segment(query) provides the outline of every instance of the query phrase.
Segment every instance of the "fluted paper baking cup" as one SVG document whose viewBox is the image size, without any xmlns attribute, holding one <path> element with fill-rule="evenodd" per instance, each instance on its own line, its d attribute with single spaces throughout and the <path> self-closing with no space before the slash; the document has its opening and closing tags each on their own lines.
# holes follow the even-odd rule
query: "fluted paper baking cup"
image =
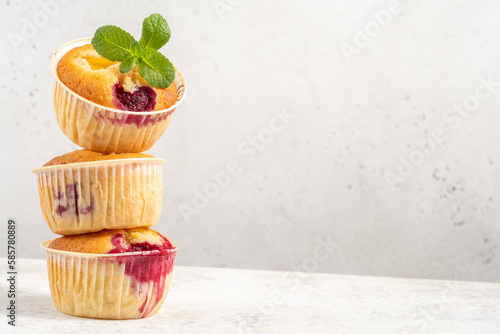
<svg viewBox="0 0 500 334">
<path fill-rule="evenodd" d="M 34 169 L 37 179 L 41 207 L 45 220 L 53 233 L 64 235 L 80 234 L 108 229 L 130 228 L 143 226 L 148 227 L 153 226 L 158 221 L 161 211 L 163 192 L 163 183 L 162 166 L 167 160 L 154 158 L 139 158 L 135 159 L 121 159 L 75 163 L 70 164 L 50 166 Z"/>
<path fill-rule="evenodd" d="M 42 248 L 46 250 L 48 276 L 51 293 L 56 309 L 65 314 L 84 317 L 110 319 L 132 319 L 143 318 L 155 315 L 160 309 L 169 290 L 177 248 L 165 251 L 148 251 L 110 254 L 92 254 L 61 251 L 48 248 L 52 239 L 41 244 Z"/>
<path fill-rule="evenodd" d="M 84 148 L 101 153 L 138 153 L 150 149 L 163 134 L 168 126 L 176 109 L 183 100 L 186 93 L 186 87 L 184 79 L 177 67 L 174 82 L 178 92 L 177 101 L 170 107 L 163 110 L 144 112 L 125 111 L 101 106 L 78 95 L 61 82 L 57 74 L 57 66 L 61 58 L 71 49 L 90 43 L 90 37 L 70 42 L 60 47 L 53 55 L 51 61 L 51 66 L 55 81 L 54 104 L 55 112 L 59 126 L 65 135 L 76 144 Z"/>
</svg>

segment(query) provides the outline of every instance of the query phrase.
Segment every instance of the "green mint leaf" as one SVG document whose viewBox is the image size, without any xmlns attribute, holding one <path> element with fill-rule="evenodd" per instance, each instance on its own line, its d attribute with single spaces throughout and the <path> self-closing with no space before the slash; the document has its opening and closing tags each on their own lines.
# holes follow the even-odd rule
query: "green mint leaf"
<svg viewBox="0 0 500 334">
<path fill-rule="evenodd" d="M 169 60 L 159 52 L 154 49 L 148 48 L 143 50 L 143 54 L 139 61 L 137 66 L 139 74 L 151 85 L 154 87 L 163 88 L 167 88 L 173 83 L 175 76 L 175 69 Z"/>
<path fill-rule="evenodd" d="M 121 73 L 126 73 L 134 69 L 138 61 L 137 57 L 135 55 L 131 55 L 128 57 L 123 61 L 121 63 L 119 68 Z"/>
<path fill-rule="evenodd" d="M 107 59 L 113 61 L 123 61 L 131 55 L 130 47 L 135 40 L 130 34 L 118 27 L 111 25 L 103 26 L 97 29 L 91 42 L 98 54 Z"/>
<path fill-rule="evenodd" d="M 131 44 L 131 51 L 135 56 L 140 57 L 142 56 L 142 52 L 143 50 L 139 42 L 135 41 Z"/>
<path fill-rule="evenodd" d="M 157 50 L 163 46 L 168 42 L 171 35 L 171 31 L 165 18 L 163 18 L 160 14 L 154 13 L 156 14 L 152 14 L 143 21 L 142 35 L 139 42 L 143 48 L 151 48 Z"/>
</svg>

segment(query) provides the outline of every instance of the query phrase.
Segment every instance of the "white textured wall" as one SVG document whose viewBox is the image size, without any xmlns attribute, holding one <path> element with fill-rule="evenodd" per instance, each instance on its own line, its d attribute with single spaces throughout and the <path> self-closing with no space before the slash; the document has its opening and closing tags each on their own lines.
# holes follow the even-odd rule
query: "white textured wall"
<svg viewBox="0 0 500 334">
<path fill-rule="evenodd" d="M 172 30 L 172 39 L 162 51 L 181 69 L 188 83 L 188 94 L 165 135 L 149 153 L 169 159 L 165 169 L 165 194 L 162 217 L 156 228 L 171 237 L 180 247 L 177 264 L 270 269 L 315 270 L 321 272 L 495 281 L 500 282 L 499 238 L 500 191 L 500 85 L 485 85 L 484 80 L 500 81 L 500 3 L 496 1 L 403 1 L 379 31 L 371 12 L 392 9 L 388 1 L 163 1 L 90 1 L 62 4 L 45 22 L 41 6 L 52 1 L 3 1 L 0 5 L 2 69 L 0 92 L 2 104 L 2 190 L 0 194 L 2 221 L 11 216 L 19 222 L 20 256 L 43 258 L 39 243 L 53 237 L 43 219 L 39 206 L 35 177 L 30 171 L 56 156 L 78 148 L 60 132 L 52 108 L 52 79 L 49 67 L 50 53 L 66 41 L 92 35 L 96 28 L 105 24 L 117 24 L 139 38 L 142 19 L 154 11 L 166 15 Z M 207 203 L 196 197 L 228 163 L 240 166 L 227 185 Z M 14 49 L 8 37 L 23 36 L 23 26 L 35 19 L 40 27 Z M 195 199 L 198 211 L 187 218 L 180 211 L 192 205 Z M 369 29 L 370 39 L 360 37 L 357 29 Z M 292 115 L 285 122 L 274 119 L 278 113 Z M 396 183 L 388 182 L 389 174 Z"/>
</svg>

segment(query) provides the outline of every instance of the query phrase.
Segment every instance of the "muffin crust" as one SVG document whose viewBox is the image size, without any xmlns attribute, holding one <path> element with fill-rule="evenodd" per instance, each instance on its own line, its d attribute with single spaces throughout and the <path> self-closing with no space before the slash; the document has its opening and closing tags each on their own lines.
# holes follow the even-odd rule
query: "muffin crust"
<svg viewBox="0 0 500 334">
<path fill-rule="evenodd" d="M 73 49 L 66 53 L 59 62 L 57 68 L 57 74 L 59 78 L 67 87 L 80 96 L 93 102 L 106 107 L 124 110 L 123 105 L 117 100 L 115 92 L 115 87 L 122 87 L 127 93 L 134 93 L 142 87 L 150 89 L 156 93 L 153 111 L 166 109 L 173 105 L 176 101 L 178 94 L 175 83 L 166 88 L 159 88 L 151 87 L 139 74 L 136 68 L 127 73 L 120 73 L 119 69 L 120 63 L 107 60 L 98 54 L 93 48 L 91 44 L 87 44 Z"/>
<path fill-rule="evenodd" d="M 98 232 L 75 235 L 69 235 L 53 240 L 48 247 L 52 249 L 74 252 L 99 254 L 114 253 L 118 253 L 142 250 L 153 250 L 155 249 L 164 250 L 176 248 L 170 240 L 158 232 L 145 227 L 137 227 L 139 228 L 126 229 L 104 230 Z"/>
<path fill-rule="evenodd" d="M 141 158 L 154 158 L 154 156 L 148 154 L 140 153 L 133 153 L 111 154 L 104 154 L 92 151 L 85 149 L 70 152 L 52 159 L 44 165 L 44 167 L 49 166 L 68 164 L 72 163 L 85 162 L 95 161 L 112 160 L 122 159 Z"/>
</svg>

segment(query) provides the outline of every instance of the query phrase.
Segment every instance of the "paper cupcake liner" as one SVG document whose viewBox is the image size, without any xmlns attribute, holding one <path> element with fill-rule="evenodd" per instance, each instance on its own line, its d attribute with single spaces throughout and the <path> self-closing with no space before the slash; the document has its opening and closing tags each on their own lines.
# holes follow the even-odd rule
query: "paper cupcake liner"
<svg viewBox="0 0 500 334">
<path fill-rule="evenodd" d="M 169 109 L 147 112 L 136 112 L 104 107 L 88 100 L 78 95 L 62 83 L 57 76 L 57 64 L 64 54 L 73 48 L 90 43 L 90 37 L 69 42 L 58 49 L 54 54 L 51 60 L 52 71 L 55 78 L 54 107 L 59 126 L 65 135 L 76 144 L 84 148 L 101 153 L 138 153 L 150 149 L 163 134 L 168 126 L 175 110 L 185 97 L 186 89 L 184 78 L 176 68 L 174 83 L 178 91 L 177 101 Z"/>
<path fill-rule="evenodd" d="M 161 211 L 163 192 L 163 183 L 162 166 L 166 161 L 162 159 L 150 158 L 141 158 L 137 159 L 122 159 L 77 163 L 44 167 L 33 170 L 37 179 L 41 208 L 45 219 L 53 233 L 67 235 L 95 232 L 104 229 L 132 228 L 142 226 L 149 227 L 154 225 L 158 221 Z"/>
<path fill-rule="evenodd" d="M 61 251 L 48 248 L 52 240 L 44 242 L 41 246 L 47 253 L 47 264 L 48 276 L 51 293 L 56 309 L 60 312 L 76 316 L 109 319 L 133 319 L 153 316 L 159 311 L 169 290 L 177 248 L 167 251 L 150 251 L 110 254 L 90 254 Z"/>
</svg>

